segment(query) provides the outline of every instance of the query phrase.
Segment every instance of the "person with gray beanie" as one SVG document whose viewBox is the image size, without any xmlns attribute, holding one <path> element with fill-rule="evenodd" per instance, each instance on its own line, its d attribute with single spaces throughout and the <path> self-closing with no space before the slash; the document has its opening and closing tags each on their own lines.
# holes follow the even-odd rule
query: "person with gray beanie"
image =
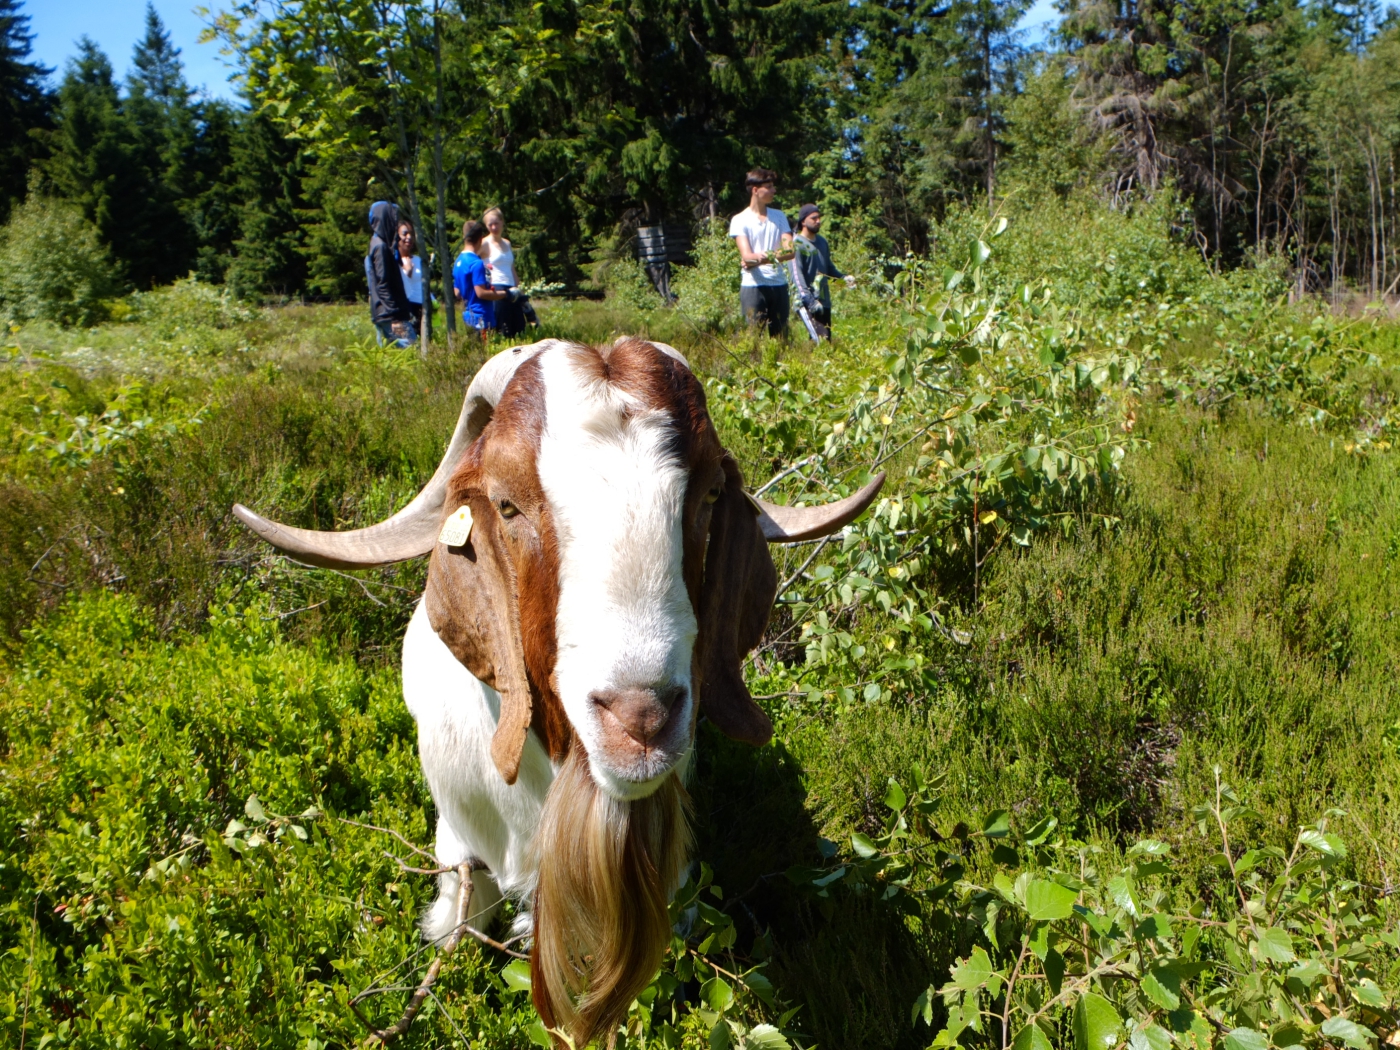
<svg viewBox="0 0 1400 1050">
<path fill-rule="evenodd" d="M 855 276 L 842 273 L 832 262 L 828 242 L 820 233 L 822 218 L 819 208 L 814 204 L 806 204 L 799 209 L 797 220 L 797 232 L 792 244 L 797 253 L 789 263 L 798 304 L 806 308 L 820 336 L 829 338 L 832 313 L 828 278 L 842 278 L 850 288 L 855 286 Z"/>
</svg>

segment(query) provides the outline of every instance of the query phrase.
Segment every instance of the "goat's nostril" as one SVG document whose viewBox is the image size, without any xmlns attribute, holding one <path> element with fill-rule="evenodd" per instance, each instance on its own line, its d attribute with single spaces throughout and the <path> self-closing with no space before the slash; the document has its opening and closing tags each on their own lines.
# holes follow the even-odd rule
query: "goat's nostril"
<svg viewBox="0 0 1400 1050">
<path fill-rule="evenodd" d="M 669 721 L 673 708 L 686 696 L 686 686 L 676 685 L 658 689 L 646 688 L 628 688 L 596 690 L 589 694 L 589 699 L 612 716 L 626 733 L 640 744 L 647 745 L 662 731 Z"/>
</svg>

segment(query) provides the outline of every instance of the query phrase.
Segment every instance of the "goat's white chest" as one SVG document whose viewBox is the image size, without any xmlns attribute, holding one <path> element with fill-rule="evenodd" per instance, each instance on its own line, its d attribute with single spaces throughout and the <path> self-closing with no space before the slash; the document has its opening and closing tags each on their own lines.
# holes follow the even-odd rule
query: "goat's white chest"
<svg viewBox="0 0 1400 1050">
<path fill-rule="evenodd" d="M 406 704 L 417 723 L 421 764 L 438 813 L 435 852 L 441 865 L 452 866 L 470 858 L 485 863 L 499 892 L 527 905 L 536 883 L 538 860 L 533 845 L 544 801 L 556 772 L 535 733 L 528 735 L 516 784 L 507 785 L 491 759 L 490 749 L 500 710 L 500 695 L 469 673 L 434 632 L 421 602 L 405 635 L 403 650 L 403 691 Z M 441 895 L 424 921 L 425 934 L 438 941 L 451 927 L 456 906 L 456 875 L 441 878 Z M 478 917 L 500 898 L 483 883 L 471 909 Z"/>
</svg>

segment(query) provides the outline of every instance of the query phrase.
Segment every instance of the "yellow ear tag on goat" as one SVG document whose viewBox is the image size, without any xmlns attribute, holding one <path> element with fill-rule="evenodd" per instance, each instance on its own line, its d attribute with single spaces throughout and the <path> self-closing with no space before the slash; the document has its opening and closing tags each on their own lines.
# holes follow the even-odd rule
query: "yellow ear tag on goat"
<svg viewBox="0 0 1400 1050">
<path fill-rule="evenodd" d="M 466 506 L 462 506 L 447 518 L 441 530 L 438 538 L 439 542 L 450 547 L 457 547 L 465 545 L 470 537 L 473 521 L 470 509 Z"/>
</svg>

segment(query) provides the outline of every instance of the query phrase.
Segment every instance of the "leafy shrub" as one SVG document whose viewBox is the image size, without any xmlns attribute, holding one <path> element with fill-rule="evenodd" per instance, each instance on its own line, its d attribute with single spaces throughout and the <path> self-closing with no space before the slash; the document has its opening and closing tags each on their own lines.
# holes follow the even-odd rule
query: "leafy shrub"
<svg viewBox="0 0 1400 1050">
<path fill-rule="evenodd" d="M 217 287 L 189 277 L 148 292 L 136 292 L 127 297 L 128 313 L 121 319 L 126 322 L 146 325 L 157 338 L 167 340 L 175 338 L 182 332 L 200 328 L 224 329 L 251 322 L 256 316 L 256 312 L 238 300 L 229 286 Z"/>
<path fill-rule="evenodd" d="M 604 275 L 607 297 L 617 299 L 620 303 L 635 310 L 645 312 L 653 310 L 663 305 L 662 301 L 640 261 L 630 257 L 611 262 Z"/>
<path fill-rule="evenodd" d="M 1173 194 L 1164 191 L 1150 201 L 1132 201 L 1117 209 L 1105 207 L 1088 191 L 1078 191 L 1061 200 L 1053 197 L 1012 198 L 1002 206 L 1010 225 L 998 243 L 998 266 L 989 279 L 1001 294 L 1012 294 L 1024 283 L 1044 280 L 1053 289 L 1055 301 L 1067 307 L 1099 311 L 1118 311 L 1138 299 L 1153 302 L 1178 300 L 1197 292 L 1211 275 L 1198 253 L 1177 233 L 1179 206 Z M 989 223 L 983 213 L 971 206 L 955 207 L 931 232 L 931 260 L 941 266 L 956 265 L 967 244 L 985 234 Z"/>
<path fill-rule="evenodd" d="M 65 325 L 92 325 L 105 316 L 104 300 L 118 290 L 112 262 L 95 226 L 85 220 L 76 206 L 31 193 L 0 231 L 0 306 L 11 323 L 21 324 L 38 319 Z"/>
<path fill-rule="evenodd" d="M 1215 771 L 1215 796 L 1193 810 L 1201 834 L 1219 846 L 1209 862 L 1218 879 L 1197 891 L 1175 878 L 1168 843 L 1146 838 L 1130 846 L 1116 867 L 1110 851 L 1057 833 L 1058 820 L 1048 816 L 1018 835 L 1007 811 L 989 813 L 976 833 L 959 823 L 946 837 L 935 828 L 939 787 L 914 768 L 912 794 L 891 777 L 883 802 L 888 812 L 879 835 L 852 834 L 850 858 L 829 869 L 790 871 L 789 878 L 813 894 L 874 893 L 895 907 L 951 927 L 969 949 L 944 983 L 931 985 L 912 1006 L 912 1016 L 938 1029 L 930 1047 L 982 1046 L 1034 1050 L 1069 1045 L 1106 1050 L 1126 1042 L 1135 1050 L 1212 1047 L 1222 1040 L 1227 1050 L 1264 1050 L 1268 1047 L 1375 1047 L 1379 1031 L 1395 1030 L 1400 979 L 1400 920 L 1384 893 L 1357 883 L 1347 872 L 1347 846 L 1327 825 L 1346 812 L 1331 809 L 1322 822 L 1299 829 L 1289 848 L 1266 844 L 1241 849 L 1240 828 L 1257 817 Z"/>
<path fill-rule="evenodd" d="M 726 224 L 719 219 L 699 225 L 693 243 L 694 266 L 678 266 L 673 269 L 671 288 L 677 299 L 677 308 L 691 324 L 704 331 L 721 333 L 733 330 L 739 323 L 739 260 L 732 240 L 728 237 Z"/>
</svg>

